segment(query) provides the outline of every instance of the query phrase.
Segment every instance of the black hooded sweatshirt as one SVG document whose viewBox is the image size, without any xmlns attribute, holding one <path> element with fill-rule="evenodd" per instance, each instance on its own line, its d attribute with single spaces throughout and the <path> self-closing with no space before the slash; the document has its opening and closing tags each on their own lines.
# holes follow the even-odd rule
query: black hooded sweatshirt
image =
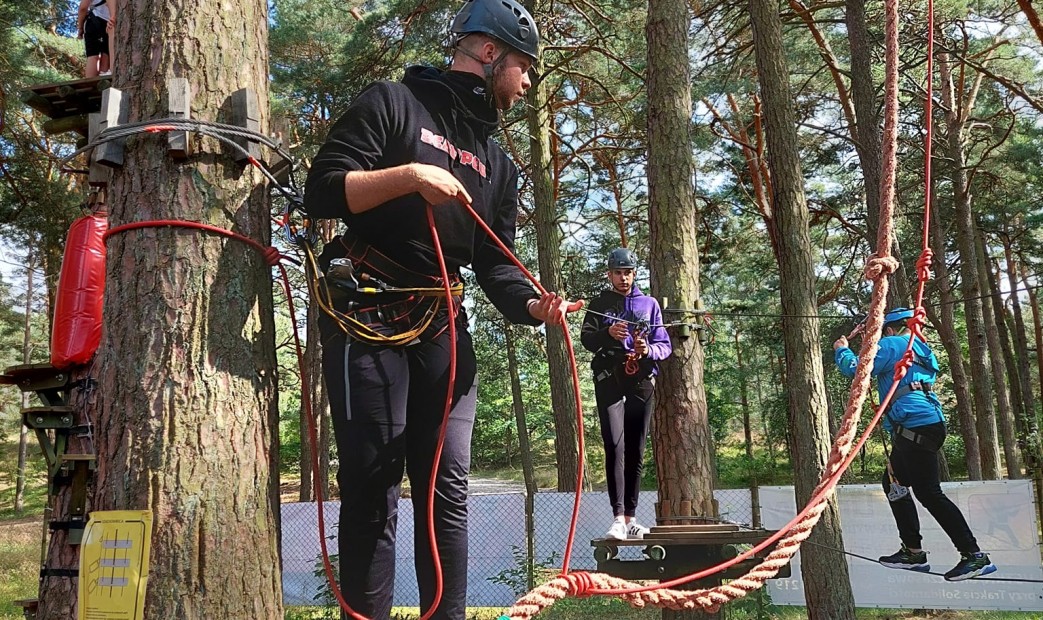
<svg viewBox="0 0 1043 620">
<path fill-rule="evenodd" d="M 315 218 L 341 218 L 355 234 L 396 262 L 416 272 L 437 276 L 439 270 L 426 214 L 426 202 L 419 193 L 408 194 L 356 215 L 348 211 L 343 180 L 348 171 L 385 169 L 409 163 L 433 164 L 449 171 L 467 188 L 474 209 L 513 253 L 517 209 L 518 169 L 492 137 L 498 126 L 499 113 L 486 99 L 483 78 L 470 73 L 440 70 L 429 67 L 409 67 L 401 83 L 379 81 L 366 88 L 333 127 L 313 161 L 305 187 L 305 210 Z M 539 325 L 527 312 L 527 302 L 537 295 L 521 272 L 487 236 L 461 204 L 455 199 L 435 207 L 434 216 L 449 273 L 458 273 L 461 266 L 471 265 L 479 284 L 494 305 L 512 322 Z"/>
</svg>

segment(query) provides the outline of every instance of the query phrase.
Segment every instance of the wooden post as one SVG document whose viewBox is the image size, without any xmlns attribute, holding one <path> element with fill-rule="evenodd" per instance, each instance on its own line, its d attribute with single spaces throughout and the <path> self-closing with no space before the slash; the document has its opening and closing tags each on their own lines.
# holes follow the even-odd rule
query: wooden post
<svg viewBox="0 0 1043 620">
<path fill-rule="evenodd" d="M 110 88 L 102 91 L 101 119 L 98 128 L 100 132 L 127 123 L 127 113 L 121 90 Z M 123 148 L 124 139 L 105 142 L 94 149 L 93 162 L 112 168 L 122 167 L 124 158 Z"/>
<path fill-rule="evenodd" d="M 260 112 L 256 94 L 252 89 L 245 88 L 237 90 L 231 95 L 232 113 L 232 123 L 257 133 L 260 129 Z M 246 165 L 251 157 L 258 161 L 262 161 L 262 154 L 260 145 L 256 142 L 245 138 L 233 138 L 236 142 L 246 150 L 246 154 L 237 150 L 233 156 L 234 160 L 241 165 Z"/>
<path fill-rule="evenodd" d="M 186 78 L 171 78 L 167 80 L 168 96 L 168 117 L 187 120 L 191 118 L 191 90 L 189 82 Z M 175 160 L 183 161 L 189 157 L 190 149 L 187 131 L 170 131 L 168 135 L 168 151 Z"/>
<path fill-rule="evenodd" d="M 88 178 L 88 185 L 92 187 L 102 188 L 107 187 L 111 171 L 106 167 L 94 162 L 94 151 L 92 150 L 88 155 L 90 160 Z M 102 113 L 93 113 L 89 115 L 89 123 L 88 140 L 95 138 L 101 131 Z"/>
</svg>

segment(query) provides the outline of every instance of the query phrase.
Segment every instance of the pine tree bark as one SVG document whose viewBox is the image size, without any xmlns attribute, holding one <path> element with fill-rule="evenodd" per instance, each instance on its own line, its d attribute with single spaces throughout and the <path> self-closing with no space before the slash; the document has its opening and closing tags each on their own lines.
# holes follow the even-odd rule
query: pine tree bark
<svg viewBox="0 0 1043 620">
<path fill-rule="evenodd" d="M 756 528 L 761 526 L 759 487 L 756 464 L 753 448 L 753 439 L 749 398 L 748 375 L 744 365 L 740 340 L 740 331 L 736 330 L 735 334 L 736 368 L 739 376 L 740 388 L 740 406 L 742 411 L 745 455 L 748 463 L 748 485 L 751 495 L 751 525 Z"/>
<path fill-rule="evenodd" d="M 775 237 L 780 240 L 778 259 L 780 271 L 783 336 L 787 360 L 786 381 L 793 443 L 791 457 L 794 467 L 796 500 L 799 507 L 805 505 L 824 472 L 831 444 L 819 329 L 817 315 L 814 266 L 809 231 L 809 215 L 804 191 L 793 104 L 788 85 L 789 74 L 782 42 L 782 28 L 778 5 L 770 0 L 748 0 L 760 90 L 764 103 L 765 131 L 768 147 L 767 153 L 773 188 Z M 809 541 L 815 544 L 803 547 L 801 569 L 810 619 L 855 620 L 855 609 L 845 557 L 837 549 L 844 549 L 836 493 L 830 495 L 827 506 Z"/>
<path fill-rule="evenodd" d="M 31 360 L 31 345 L 32 305 L 34 297 L 34 281 L 35 263 L 33 245 L 30 240 L 26 261 L 26 297 L 24 309 L 22 363 L 28 365 Z M 20 427 L 16 469 L 16 484 L 14 504 L 15 514 L 20 517 L 24 509 L 24 496 L 26 477 L 26 466 L 28 443 L 28 427 L 22 423 Z M 21 401 L 21 406 L 23 410 L 29 407 L 31 394 L 27 392 L 22 392 Z"/>
<path fill-rule="evenodd" d="M 648 109 L 648 165 L 651 293 L 665 300 L 665 308 L 696 308 L 700 306 L 699 270 L 700 260 L 697 242 L 698 213 L 694 193 L 695 169 L 692 150 L 691 99 L 688 34 L 691 16 L 685 0 L 649 0 L 646 26 Z M 703 378 L 705 353 L 699 338 L 683 333 L 672 335 L 673 355 L 661 365 L 656 392 L 670 397 L 656 399 L 652 433 L 659 487 L 658 523 L 677 524 L 676 516 L 717 516 L 713 493 L 715 474 L 714 451 Z M 663 611 L 663 618 L 676 620 L 715 617 L 694 611 L 678 612 Z"/>
<path fill-rule="evenodd" d="M 535 477 L 534 461 L 530 444 L 516 349 L 514 330 L 512 326 L 504 325 L 505 347 L 508 359 L 508 366 L 511 382 L 512 406 L 515 416 L 526 494 L 525 522 L 526 526 L 526 584 L 529 591 L 535 587 L 535 528 L 534 499 L 538 489 Z"/>
<path fill-rule="evenodd" d="M 971 112 L 955 100 L 963 93 L 956 93 L 949 54 L 943 52 L 938 54 L 938 63 L 942 84 L 942 101 L 945 112 L 946 140 L 946 151 L 952 167 L 951 174 L 957 231 L 957 240 L 960 257 L 960 288 L 963 299 L 969 354 L 970 372 L 983 479 L 991 480 L 999 478 L 999 449 L 988 356 L 988 351 L 981 300 L 982 294 L 977 275 L 977 264 L 971 196 L 965 161 L 963 139 L 964 116 Z"/>
<path fill-rule="evenodd" d="M 329 446 L 328 441 L 329 411 L 329 401 L 321 369 L 322 351 L 321 340 L 318 336 L 318 318 L 321 311 L 315 303 L 309 303 L 307 309 L 308 336 L 304 352 L 304 367 L 311 393 L 311 399 L 313 422 L 316 426 L 318 445 L 312 447 L 309 437 L 308 413 L 305 409 L 302 399 L 299 415 L 299 429 L 301 445 L 299 465 L 300 469 L 300 480 L 299 501 L 304 502 L 314 501 L 316 497 L 314 485 L 315 476 L 312 467 L 312 450 L 317 451 L 319 465 L 318 476 L 319 488 L 324 498 L 329 498 Z M 323 447 L 324 439 L 327 443 Z"/>
<path fill-rule="evenodd" d="M 982 300 L 984 325 L 986 331 L 992 377 L 994 382 L 997 408 L 997 420 L 1001 438 L 1005 464 L 1008 479 L 1020 479 L 1020 460 L 1018 454 L 1010 395 L 1008 391 L 1008 372 L 1015 369 L 1008 369 L 1003 355 L 999 329 L 997 323 L 997 310 L 993 306 L 993 299 L 997 297 L 997 286 L 987 265 L 985 240 L 980 228 L 976 227 L 977 265 L 980 280 L 985 286 L 985 295 Z M 998 318 L 1002 319 L 1001 310 Z"/>
<path fill-rule="evenodd" d="M 554 163 L 550 146 L 550 116 L 545 83 L 541 82 L 530 89 L 527 95 L 527 121 L 530 134 L 530 177 L 534 196 L 533 217 L 536 233 L 540 282 L 549 291 L 563 292 L 561 284 L 561 232 L 559 228 L 559 218 L 554 193 Z M 559 327 L 545 329 L 552 407 L 554 412 L 555 446 L 557 465 L 557 491 L 575 491 L 579 473 L 576 412 L 567 347 L 563 332 Z"/>
<path fill-rule="evenodd" d="M 979 444 L 972 406 L 973 401 L 963 359 L 962 346 L 955 328 L 955 302 L 950 284 L 951 280 L 947 265 L 945 244 L 939 218 L 931 218 L 929 233 L 933 252 L 939 259 L 934 261 L 935 275 L 934 282 L 940 298 L 940 312 L 930 305 L 925 308 L 932 325 L 936 327 L 947 355 L 952 388 L 956 399 L 956 416 L 959 421 L 959 431 L 964 442 L 967 471 L 970 480 L 982 480 L 982 474 Z M 932 203 L 938 205 L 932 194 Z M 931 193 L 935 191 L 932 182 Z"/>
<path fill-rule="evenodd" d="M 1014 322 L 1014 333 L 1015 359 L 1017 363 L 1017 372 L 1015 376 L 1021 393 L 1025 408 L 1027 425 L 1026 430 L 1028 434 L 1034 434 L 1038 426 L 1035 422 L 1035 399 L 1030 372 L 1029 352 L 1027 332 L 1019 298 L 1016 293 L 1011 293 L 1011 305 Z M 1008 281 L 1012 290 L 1021 290 L 1023 282 L 1019 276 L 1016 260 L 1009 239 L 1005 239 L 1004 247 Z M 1039 347 L 1041 343 L 1037 342 L 1035 346 Z"/>
<path fill-rule="evenodd" d="M 858 156 L 863 177 L 867 211 L 867 241 L 872 248 L 876 243 L 879 217 L 882 150 L 880 106 L 874 84 L 872 62 L 873 50 L 867 25 L 865 0 L 845 0 L 845 19 L 850 51 L 850 90 L 856 121 L 852 129 L 853 142 Z M 901 305 L 910 298 L 908 277 L 900 260 L 898 269 L 893 275 L 888 293 L 890 307 Z M 896 236 L 892 241 L 893 256 L 902 257 Z"/>
<path fill-rule="evenodd" d="M 279 619 L 283 617 L 278 539 L 277 437 L 278 425 L 271 270 L 263 256 L 245 244 L 200 231 L 165 228 L 128 231 L 109 238 L 104 337 L 99 351 L 98 508 L 152 510 L 154 520 L 146 618 L 224 618 L 234 620 Z M 259 103 L 261 133 L 268 125 L 267 3 L 262 0 L 230 0 L 221 4 L 191 0 L 127 0 L 121 4 L 115 39 L 119 50 L 114 83 L 123 90 L 130 122 L 165 116 L 167 79 L 180 76 L 190 80 L 193 118 L 230 123 L 230 95 L 241 88 L 252 89 Z M 195 154 L 183 165 L 167 157 L 165 141 L 143 136 L 128 140 L 124 166 L 114 172 L 110 190 L 110 225 L 161 219 L 200 221 L 231 230 L 267 245 L 270 240 L 270 207 L 263 178 L 256 170 L 235 165 L 226 148 L 211 139 L 191 137 Z"/>
</svg>

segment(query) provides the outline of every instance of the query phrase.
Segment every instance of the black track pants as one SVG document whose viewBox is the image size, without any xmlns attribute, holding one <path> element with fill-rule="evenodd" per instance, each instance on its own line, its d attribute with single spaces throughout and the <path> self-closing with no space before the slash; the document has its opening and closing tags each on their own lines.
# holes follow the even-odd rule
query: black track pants
<svg viewBox="0 0 1043 620">
<path fill-rule="evenodd" d="M 654 378 L 621 382 L 615 377 L 609 377 L 595 384 L 595 394 L 605 452 L 605 467 L 609 497 L 614 516 L 635 516 L 638 503 L 648 425 L 652 414 L 652 396 L 654 388 Z"/>
<path fill-rule="evenodd" d="M 922 541 L 918 514 L 912 495 L 924 506 L 940 525 L 960 552 L 978 552 L 979 548 L 965 518 L 957 506 L 945 495 L 940 486 L 937 450 L 920 445 L 900 436 L 896 436 L 890 458 L 894 474 L 899 483 L 912 489 L 912 494 L 890 504 L 902 541 L 908 548 L 921 548 Z M 940 447 L 945 438 L 945 426 L 939 423 L 910 429 L 934 439 Z M 883 482 L 885 493 L 890 489 L 890 480 L 885 470 Z"/>
<path fill-rule="evenodd" d="M 427 507 L 431 469 L 444 410 L 448 380 L 450 338 L 447 330 L 432 341 L 404 347 L 379 347 L 347 340 L 325 315 L 319 324 L 324 339 L 323 364 L 339 458 L 338 482 L 341 495 L 339 538 L 340 585 L 352 609 L 374 620 L 384 620 L 390 617 L 395 573 L 395 548 L 398 499 L 404 469 L 409 475 L 414 512 L 415 564 L 422 610 L 430 608 L 435 592 L 435 573 L 429 545 Z M 437 476 L 434 520 L 445 589 L 434 620 L 461 620 L 465 619 L 468 546 L 467 498 L 471 435 L 475 416 L 477 386 L 475 357 L 470 334 L 458 329 L 458 355 L 455 396 Z"/>
</svg>

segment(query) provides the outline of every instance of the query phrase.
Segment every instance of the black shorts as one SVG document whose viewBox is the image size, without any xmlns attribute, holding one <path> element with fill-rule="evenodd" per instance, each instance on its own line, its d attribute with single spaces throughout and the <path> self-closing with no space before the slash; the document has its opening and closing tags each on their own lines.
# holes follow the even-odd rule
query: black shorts
<svg viewBox="0 0 1043 620">
<path fill-rule="evenodd" d="M 107 21 L 93 14 L 88 14 L 84 24 L 84 40 L 87 58 L 104 54 L 109 54 L 109 42 L 107 30 Z"/>
</svg>

